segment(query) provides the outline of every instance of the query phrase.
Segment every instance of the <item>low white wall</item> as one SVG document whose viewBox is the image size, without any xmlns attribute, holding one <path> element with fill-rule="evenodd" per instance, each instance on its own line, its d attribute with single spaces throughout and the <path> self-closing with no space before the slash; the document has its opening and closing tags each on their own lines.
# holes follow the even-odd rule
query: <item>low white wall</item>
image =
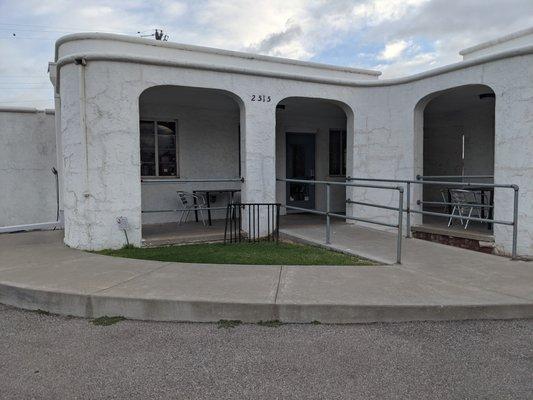
<svg viewBox="0 0 533 400">
<path fill-rule="evenodd" d="M 0 110 L 0 226 L 8 226 L 56 221 L 56 185 L 55 178 L 50 169 L 56 165 L 55 123 L 53 111 L 40 111 L 28 109 L 11 109 L 5 108 Z"/>
<path fill-rule="evenodd" d="M 533 28 L 529 28 L 486 42 L 482 43 L 460 51 L 460 55 L 462 55 L 464 60 L 470 60 L 475 58 L 484 56 L 529 45 L 533 42 Z"/>
</svg>

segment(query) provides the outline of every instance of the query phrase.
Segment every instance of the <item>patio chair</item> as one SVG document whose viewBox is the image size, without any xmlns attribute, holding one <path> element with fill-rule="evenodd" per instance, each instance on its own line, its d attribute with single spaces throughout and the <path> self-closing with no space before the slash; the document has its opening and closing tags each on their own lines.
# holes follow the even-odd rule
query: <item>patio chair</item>
<svg viewBox="0 0 533 400">
<path fill-rule="evenodd" d="M 449 189 L 452 206 L 452 210 L 451 214 L 452 216 L 456 215 L 469 218 L 473 216 L 478 218 L 482 218 L 481 210 L 480 206 L 485 204 L 483 197 L 480 191 L 475 191 L 459 189 Z M 469 224 L 470 220 L 467 220 L 465 225 L 463 218 L 459 218 L 461 225 L 464 225 L 464 229 L 467 229 Z M 454 218 L 450 217 L 448 224 L 448 228 L 451 226 Z"/>
<path fill-rule="evenodd" d="M 181 191 L 177 191 L 178 201 L 178 205 L 181 211 L 180 217 L 177 225 L 181 225 L 182 222 L 186 222 L 192 210 L 200 215 L 203 225 L 206 226 L 206 219 L 204 214 L 204 210 L 207 210 L 207 207 L 205 199 L 203 196 L 187 192 Z"/>
</svg>

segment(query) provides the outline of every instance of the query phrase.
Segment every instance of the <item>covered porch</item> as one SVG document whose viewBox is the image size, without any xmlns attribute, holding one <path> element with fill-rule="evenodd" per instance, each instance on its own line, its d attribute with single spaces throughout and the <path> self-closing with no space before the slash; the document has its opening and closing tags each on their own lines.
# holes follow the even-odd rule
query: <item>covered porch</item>
<svg viewBox="0 0 533 400">
<path fill-rule="evenodd" d="M 144 91 L 139 98 L 142 212 L 142 235 L 144 245 L 216 240 L 224 223 L 226 204 L 241 199 L 241 107 L 238 99 L 228 92 L 212 89 L 175 86 L 155 86 Z"/>
<path fill-rule="evenodd" d="M 495 122 L 495 95 L 490 87 L 483 85 L 467 85 L 435 93 L 422 100 L 417 111 L 423 126 L 421 180 L 428 181 L 450 182 L 450 184 L 424 184 L 418 193 L 417 204 L 424 211 L 476 217 L 482 219 L 494 219 L 494 188 L 490 187 L 494 180 Z M 443 236 L 490 243 L 494 241 L 492 224 L 484 221 L 468 221 L 430 215 L 424 215 L 416 221 L 412 228 L 414 235 L 421 238 L 436 238 Z M 487 183 L 488 187 L 478 186 L 474 188 L 468 187 L 468 183 Z M 464 185 L 451 184 L 461 181 Z"/>
<path fill-rule="evenodd" d="M 191 221 L 178 226 L 176 222 L 171 222 L 156 224 L 149 224 L 143 225 L 143 246 L 148 247 L 152 247 L 177 244 L 186 244 L 212 242 L 219 242 L 223 241 L 226 227 L 224 219 L 217 219 L 212 221 L 212 226 L 205 226 L 201 223 Z M 324 226 L 325 218 L 315 215 L 307 213 L 294 213 L 280 216 L 279 227 L 282 232 L 288 229 L 298 229 L 306 227 L 311 227 L 317 229 Z M 344 223 L 337 219 L 333 219 L 332 223 L 336 225 Z"/>
</svg>

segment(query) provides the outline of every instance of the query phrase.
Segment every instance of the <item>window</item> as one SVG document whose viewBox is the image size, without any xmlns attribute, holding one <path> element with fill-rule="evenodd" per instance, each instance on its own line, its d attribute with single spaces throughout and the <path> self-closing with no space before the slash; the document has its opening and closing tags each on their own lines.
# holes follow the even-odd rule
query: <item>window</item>
<svg viewBox="0 0 533 400">
<path fill-rule="evenodd" d="M 178 177 L 177 164 L 177 130 L 175 121 L 166 122 L 162 121 L 150 121 L 142 120 L 140 123 L 140 143 L 141 165 L 141 176 L 146 177 Z"/>
<path fill-rule="evenodd" d="M 346 130 L 330 130 L 329 141 L 329 175 L 334 176 L 346 176 Z"/>
</svg>

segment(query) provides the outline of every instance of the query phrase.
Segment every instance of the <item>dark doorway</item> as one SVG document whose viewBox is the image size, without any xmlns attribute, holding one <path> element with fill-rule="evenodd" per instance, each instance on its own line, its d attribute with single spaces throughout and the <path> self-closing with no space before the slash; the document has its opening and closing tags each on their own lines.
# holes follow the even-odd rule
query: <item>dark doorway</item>
<svg viewBox="0 0 533 400">
<path fill-rule="evenodd" d="M 298 179 L 315 180 L 315 135 L 307 133 L 288 133 L 286 135 L 286 175 L 287 179 Z M 288 205 L 310 209 L 315 208 L 315 185 L 302 183 L 287 183 L 287 196 L 286 201 Z"/>
</svg>

